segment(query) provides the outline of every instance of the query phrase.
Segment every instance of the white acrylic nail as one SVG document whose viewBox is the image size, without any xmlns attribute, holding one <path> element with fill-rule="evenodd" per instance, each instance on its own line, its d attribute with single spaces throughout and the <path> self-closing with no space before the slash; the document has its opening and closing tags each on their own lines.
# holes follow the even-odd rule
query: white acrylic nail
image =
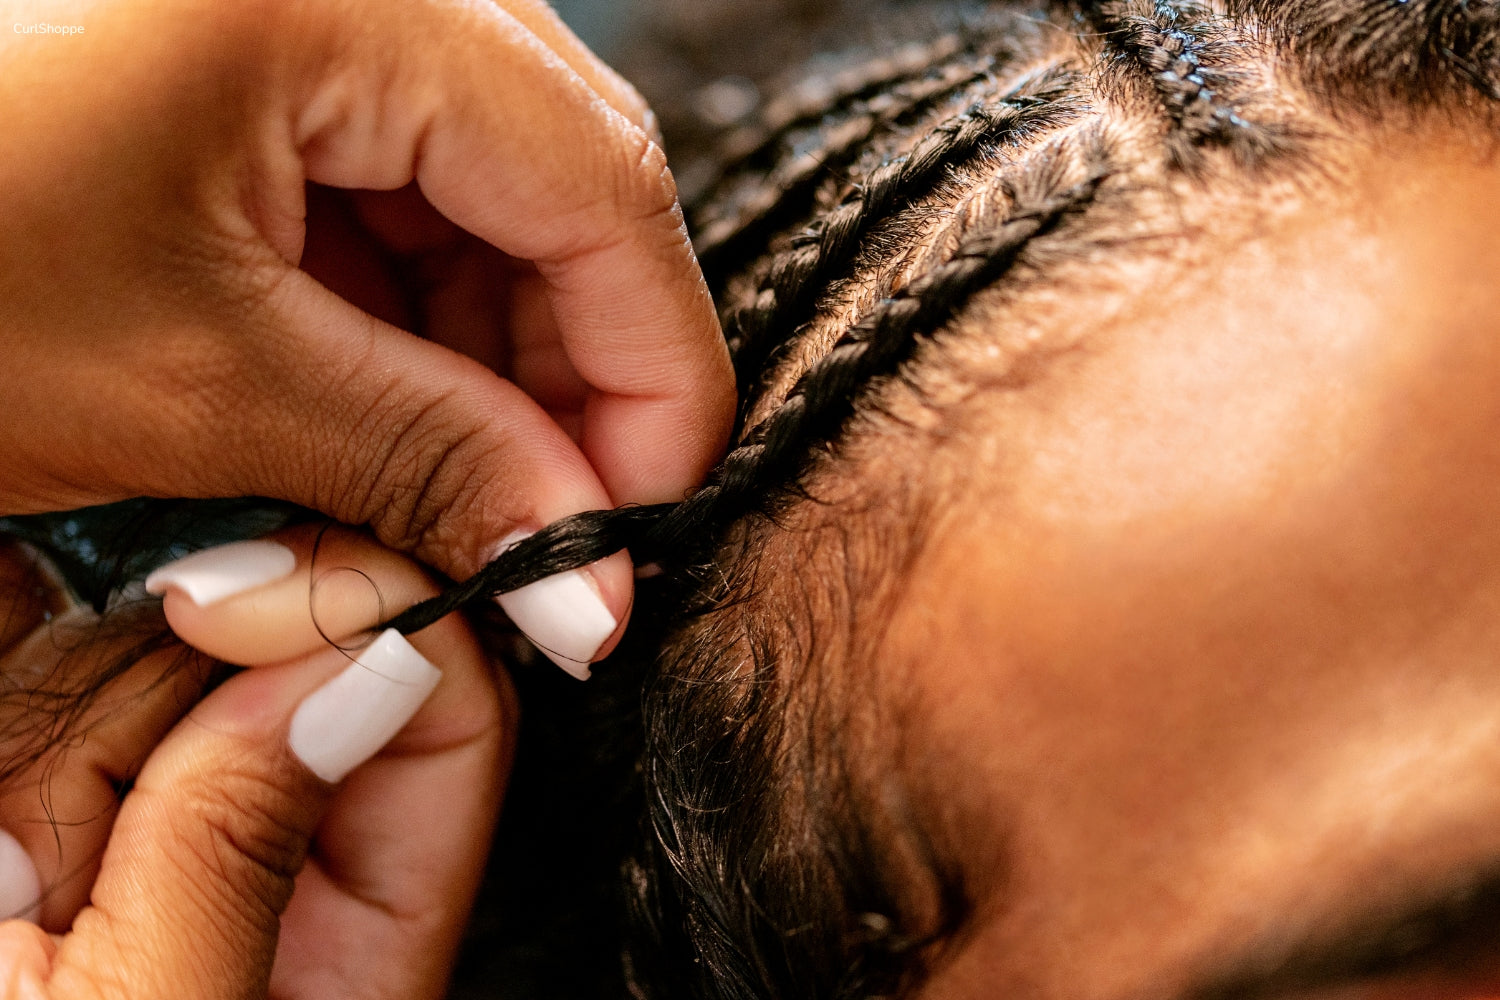
<svg viewBox="0 0 1500 1000">
<path fill-rule="evenodd" d="M 589 662 L 619 625 L 582 570 L 573 570 L 551 576 L 516 590 L 499 595 L 496 600 L 507 615 L 541 652 L 557 665 L 579 680 L 587 680 L 590 675 Z M 529 536 L 532 532 L 516 532 L 505 538 L 497 552 L 502 552 Z"/>
<path fill-rule="evenodd" d="M 296 567 L 296 558 L 291 549 L 276 542 L 262 539 L 232 543 L 196 552 L 159 568 L 148 576 L 145 583 L 147 592 L 154 595 L 163 594 L 170 587 L 180 588 L 197 605 L 204 607 L 290 575 Z"/>
<path fill-rule="evenodd" d="M 439 682 L 442 674 L 399 633 L 389 628 L 361 652 L 357 660 L 302 701 L 292 719 L 288 742 L 293 752 L 317 777 L 334 784 L 382 749 L 414 715 Z"/>
<path fill-rule="evenodd" d="M 0 920 L 21 919 L 37 922 L 39 918 L 41 891 L 40 880 L 35 866 L 26 850 L 15 837 L 4 830 L 0 830 Z"/>
</svg>

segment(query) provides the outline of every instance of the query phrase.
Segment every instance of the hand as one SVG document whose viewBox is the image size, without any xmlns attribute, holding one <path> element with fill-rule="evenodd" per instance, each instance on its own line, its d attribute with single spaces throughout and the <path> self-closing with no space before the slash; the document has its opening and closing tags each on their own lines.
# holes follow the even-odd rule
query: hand
<svg viewBox="0 0 1500 1000">
<path fill-rule="evenodd" d="M 506 536 L 580 510 L 677 498 L 705 472 L 726 438 L 734 394 L 724 349 L 648 113 L 633 90 L 587 52 L 539 0 L 478 3 L 323 0 L 128 0 L 111 4 L 17 4 L 5 23 L 77 25 L 81 34 L 0 34 L 0 347 L 7 362 L 0 371 L 0 513 L 64 509 L 132 496 L 272 496 L 310 506 L 346 523 L 368 524 L 380 539 L 459 579 L 479 568 Z M 623 622 L 633 586 L 628 562 L 618 557 L 591 569 L 614 624 Z"/>
<path fill-rule="evenodd" d="M 233 677 L 195 706 L 204 672 L 170 667 L 182 646 L 149 655 L 106 687 L 65 745 L 27 742 L 48 719 L 34 695 L 14 700 L 0 754 L 6 762 L 42 753 L 10 775 L 0 791 L 0 904 L 30 908 L 41 926 L 22 920 L 0 921 L 0 1000 L 288 997 L 439 998 L 478 882 L 509 760 L 513 717 L 497 695 L 489 667 L 460 617 L 452 616 L 406 641 L 393 633 L 344 654 L 318 633 L 343 637 L 376 620 L 382 608 L 428 596 L 433 586 L 414 564 L 350 532 L 330 530 L 314 552 L 315 528 L 279 535 L 293 567 L 286 575 L 199 607 L 175 581 L 165 601 L 172 627 L 191 641 L 256 668 Z M 49 678 L 50 691 L 63 691 L 132 647 L 128 634 L 101 637 L 90 615 L 76 609 L 42 624 L 35 608 L 17 608 L 7 639 L 1 667 L 7 677 Z M 133 778 L 133 789 L 120 801 L 117 789 Z"/>
</svg>

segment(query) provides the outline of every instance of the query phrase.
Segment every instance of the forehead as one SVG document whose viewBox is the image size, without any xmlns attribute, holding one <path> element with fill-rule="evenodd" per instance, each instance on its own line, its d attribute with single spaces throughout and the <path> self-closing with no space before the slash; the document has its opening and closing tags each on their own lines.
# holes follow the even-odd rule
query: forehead
<svg viewBox="0 0 1500 1000">
<path fill-rule="evenodd" d="M 1212 248 L 1208 265 L 1140 294 L 1126 311 L 1091 329 L 1017 395 L 970 401 L 969 430 L 963 499 L 948 507 L 890 634 L 925 729 L 919 767 L 963 802 L 944 811 L 988 895 L 979 929 L 931 989 L 934 996 L 991 995 L 996 982 L 1025 983 L 1036 996 L 1167 996 L 1217 965 L 1284 947 L 1500 858 L 1500 446 L 1500 170 L 1432 146 L 1368 163 L 1341 188 Z"/>
</svg>

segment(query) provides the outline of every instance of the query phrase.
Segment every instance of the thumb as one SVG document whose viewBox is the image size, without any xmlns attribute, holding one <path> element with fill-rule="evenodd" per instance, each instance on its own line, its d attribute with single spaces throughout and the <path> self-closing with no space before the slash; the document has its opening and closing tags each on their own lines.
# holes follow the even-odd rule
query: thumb
<svg viewBox="0 0 1500 1000">
<path fill-rule="evenodd" d="M 350 663 L 336 648 L 296 664 L 241 673 L 219 688 L 174 729 L 148 760 L 120 811 L 92 897 L 53 957 L 49 985 L 53 998 L 187 996 L 210 999 L 266 996 L 281 916 L 336 781 L 372 756 L 402 728 L 436 686 L 441 674 L 397 633 L 387 631 Z"/>
</svg>

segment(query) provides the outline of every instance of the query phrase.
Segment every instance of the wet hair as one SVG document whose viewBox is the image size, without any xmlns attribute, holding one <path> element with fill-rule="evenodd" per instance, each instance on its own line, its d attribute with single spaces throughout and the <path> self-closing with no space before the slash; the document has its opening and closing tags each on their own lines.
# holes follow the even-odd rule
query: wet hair
<svg viewBox="0 0 1500 1000">
<path fill-rule="evenodd" d="M 925 402 L 929 376 L 952 367 L 955 349 L 1026 322 L 1028 297 L 1050 287 L 1085 296 L 1077 274 L 1098 275 L 1135 254 L 1171 254 L 1169 205 L 1319 175 L 1340 135 L 1428 116 L 1489 127 L 1500 95 L 1500 5 L 1449 0 L 1240 0 L 1227 6 L 1168 0 L 1114 0 L 1031 6 L 998 2 L 965 9 L 920 43 L 861 53 L 725 139 L 726 159 L 689 212 L 697 246 L 734 354 L 741 404 L 733 446 L 704 486 L 680 503 L 584 513 L 546 528 L 465 581 L 388 623 L 410 632 L 465 604 L 623 549 L 665 571 L 642 587 L 619 676 L 641 679 L 635 792 L 641 812 L 640 842 L 624 868 L 638 937 L 627 953 L 629 987 L 637 997 L 852 998 L 910 994 L 963 940 L 979 905 L 942 808 L 924 790 L 900 738 L 902 706 L 861 695 L 881 674 L 881 627 L 939 518 L 940 479 L 927 462 L 881 462 L 881 448 L 930 433 L 906 416 Z M 1025 348 L 1003 352 L 1017 388 L 1028 379 Z M 12 521 L 40 544 L 54 522 Z M 897 735 L 877 747 L 875 729 Z"/>
</svg>

